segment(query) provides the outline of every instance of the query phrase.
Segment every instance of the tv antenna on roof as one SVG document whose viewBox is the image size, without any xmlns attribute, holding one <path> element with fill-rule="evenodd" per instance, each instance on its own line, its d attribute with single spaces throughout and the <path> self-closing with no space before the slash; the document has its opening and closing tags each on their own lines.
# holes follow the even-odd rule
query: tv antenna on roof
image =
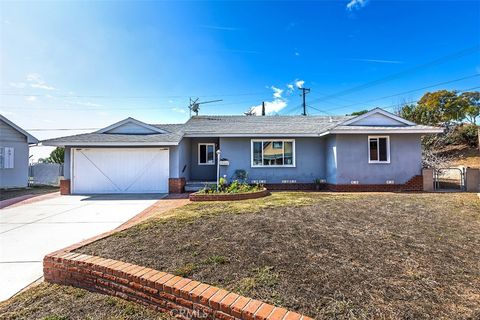
<svg viewBox="0 0 480 320">
<path fill-rule="evenodd" d="M 190 98 L 189 111 L 190 109 L 190 117 L 192 116 L 192 112 L 194 112 L 197 117 L 200 108 L 200 104 L 205 104 L 209 103 L 220 102 L 224 100 L 222 99 L 213 100 L 209 101 L 199 102 L 199 98 L 195 98 L 195 99 Z"/>
</svg>

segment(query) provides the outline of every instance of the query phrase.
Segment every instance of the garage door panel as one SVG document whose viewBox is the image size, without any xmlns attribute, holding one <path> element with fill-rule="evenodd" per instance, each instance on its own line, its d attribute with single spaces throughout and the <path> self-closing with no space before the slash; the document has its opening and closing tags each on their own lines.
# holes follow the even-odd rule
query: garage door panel
<svg viewBox="0 0 480 320">
<path fill-rule="evenodd" d="M 74 174 L 73 193 L 149 193 L 168 192 L 169 158 L 168 149 L 148 148 L 91 148 L 89 149 L 76 149 L 74 155 Z"/>
</svg>

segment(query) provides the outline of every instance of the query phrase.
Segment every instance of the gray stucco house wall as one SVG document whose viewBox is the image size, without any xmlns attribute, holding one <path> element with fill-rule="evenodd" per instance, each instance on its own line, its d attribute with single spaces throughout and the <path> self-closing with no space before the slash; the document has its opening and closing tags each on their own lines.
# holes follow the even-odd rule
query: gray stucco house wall
<svg viewBox="0 0 480 320">
<path fill-rule="evenodd" d="M 338 184 L 349 184 L 353 180 L 357 180 L 361 184 L 385 184 L 387 180 L 394 180 L 394 184 L 402 184 L 406 182 L 415 175 L 420 175 L 422 167 L 422 157 L 421 136 L 416 134 L 390 134 L 390 163 L 368 163 L 368 135 L 358 135 L 344 134 L 335 136 L 336 144 L 337 160 L 336 177 L 332 179 Z"/>
<path fill-rule="evenodd" d="M 327 183 L 336 184 L 337 180 L 337 166 L 336 135 L 331 135 L 326 137 L 325 150 L 326 168 L 325 170 Z"/>
<path fill-rule="evenodd" d="M 325 179 L 325 138 L 319 137 L 317 138 L 295 138 L 295 167 L 251 167 L 251 142 L 252 138 L 220 138 L 221 157 L 229 160 L 229 166 L 221 167 L 221 175 L 227 175 L 227 179 L 232 179 L 236 169 L 247 170 L 249 180 L 266 180 L 266 183 L 282 183 L 283 180 L 294 180 L 298 183 L 312 183 L 315 178 Z M 262 139 L 260 136 L 253 139 Z"/>
<path fill-rule="evenodd" d="M 198 145 L 201 143 L 214 143 L 218 145 L 219 139 L 217 138 L 205 137 L 207 138 L 191 138 L 190 166 L 190 179 L 197 181 L 212 181 L 216 180 L 216 155 L 215 158 L 215 163 L 212 165 L 198 165 Z"/>
<path fill-rule="evenodd" d="M 169 165 L 170 171 L 170 178 L 184 178 L 189 181 L 190 177 L 190 169 L 191 147 L 190 138 L 186 138 L 179 142 L 179 146 L 170 146 L 170 161 Z"/>
<path fill-rule="evenodd" d="M 37 140 L 2 116 L 0 118 L 0 148 L 4 148 L 6 147 L 13 148 L 14 152 L 14 162 L 13 168 L 0 168 L 0 188 L 16 188 L 27 187 L 28 183 L 28 172 L 29 150 L 29 142 L 34 143 L 38 142 Z"/>
</svg>

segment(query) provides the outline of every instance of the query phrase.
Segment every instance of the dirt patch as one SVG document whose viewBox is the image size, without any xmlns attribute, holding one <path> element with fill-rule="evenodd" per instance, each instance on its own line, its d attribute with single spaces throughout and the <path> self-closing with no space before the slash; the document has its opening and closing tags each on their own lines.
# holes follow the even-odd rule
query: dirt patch
<svg viewBox="0 0 480 320">
<path fill-rule="evenodd" d="M 264 199 L 225 203 L 193 204 L 175 210 L 167 217 L 151 220 L 76 251 L 134 263 L 192 278 L 290 309 L 320 319 L 362 319 L 366 318 L 409 319 L 460 319 L 480 317 L 480 259 L 478 255 L 480 244 L 480 201 L 475 194 L 380 194 L 276 193 Z"/>
<path fill-rule="evenodd" d="M 35 319 L 52 320 L 97 319 L 122 319 L 137 320 L 156 319 L 173 320 L 174 318 L 162 313 L 149 309 L 146 307 L 114 297 L 91 292 L 81 289 L 65 286 L 43 283 L 24 292 L 4 302 L 0 303 L 0 319 Z"/>
<path fill-rule="evenodd" d="M 51 193 L 59 190 L 59 188 L 58 187 L 48 186 L 39 186 L 37 187 L 33 187 L 14 189 L 0 189 L 0 201 L 26 195 L 38 195 L 42 194 Z"/>
</svg>

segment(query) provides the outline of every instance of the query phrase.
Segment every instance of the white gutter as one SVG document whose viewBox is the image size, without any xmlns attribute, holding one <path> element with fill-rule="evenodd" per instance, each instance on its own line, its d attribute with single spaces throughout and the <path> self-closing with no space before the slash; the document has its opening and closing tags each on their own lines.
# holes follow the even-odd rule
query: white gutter
<svg viewBox="0 0 480 320">
<path fill-rule="evenodd" d="M 104 147 L 113 146 L 175 146 L 179 144 L 178 142 L 131 142 L 127 143 L 123 142 L 48 142 L 46 143 L 42 142 L 41 144 L 44 146 L 54 146 L 77 147 L 100 146 L 106 146 Z"/>
<path fill-rule="evenodd" d="M 334 129 L 327 133 L 330 134 L 368 134 L 372 133 L 379 134 L 384 134 L 395 133 L 404 134 L 415 133 L 419 134 L 423 133 L 427 134 L 428 133 L 443 133 L 445 129 L 407 129 L 409 130 L 401 129 L 376 129 L 378 130 L 372 129 L 352 130 L 338 129 Z"/>
</svg>

